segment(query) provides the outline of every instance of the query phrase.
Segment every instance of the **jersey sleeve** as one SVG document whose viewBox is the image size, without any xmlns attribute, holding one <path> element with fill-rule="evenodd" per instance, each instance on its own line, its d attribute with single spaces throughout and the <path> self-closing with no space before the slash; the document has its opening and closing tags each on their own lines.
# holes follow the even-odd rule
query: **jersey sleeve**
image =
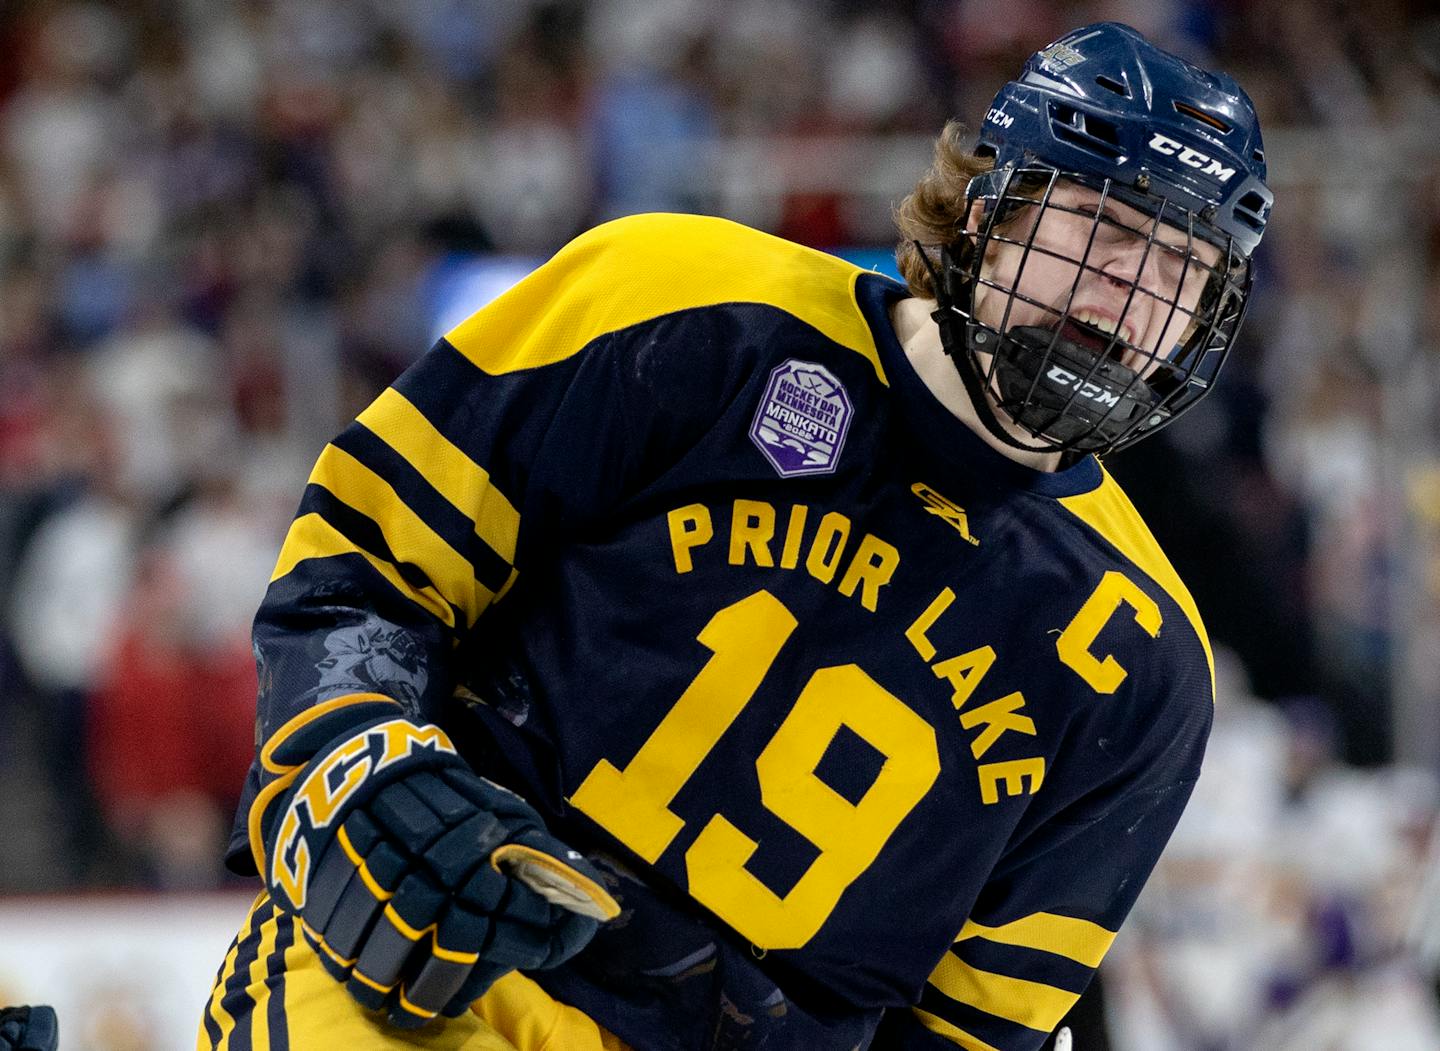
<svg viewBox="0 0 1440 1051">
<path fill-rule="evenodd" d="M 655 261 L 628 247 L 635 238 L 621 222 L 592 231 L 441 340 L 320 452 L 254 623 L 253 643 L 260 678 L 256 756 L 227 858 L 238 872 L 264 866 L 265 816 L 309 750 L 302 739 L 323 743 L 388 700 L 419 721 L 432 721 L 454 688 L 454 655 L 549 545 L 601 518 L 640 483 L 678 457 L 705 432 L 707 415 L 741 379 L 741 363 L 688 342 L 652 336 L 650 347 L 636 347 L 635 322 L 670 311 L 674 297 L 647 302 Z M 709 401 L 663 397 L 678 371 L 711 393 Z"/>
<path fill-rule="evenodd" d="M 1070 736 L 1069 747 L 1081 751 L 1086 741 L 1100 741 L 1104 754 L 1127 757 L 1087 789 L 1071 792 L 1078 779 L 1066 786 L 1063 750 L 1052 772 L 1059 803 L 1021 830 L 989 877 L 956 940 L 935 967 L 916 1006 L 908 1012 L 889 1012 L 884 1021 L 888 1046 L 904 1048 L 963 1048 L 967 1051 L 1037 1051 L 1090 982 L 1155 865 L 1192 793 L 1213 717 L 1213 694 L 1205 666 L 1197 659 L 1153 715 L 1122 712 L 1104 723 L 1081 719 Z M 1082 779 L 1095 765 L 1081 759 Z"/>
</svg>

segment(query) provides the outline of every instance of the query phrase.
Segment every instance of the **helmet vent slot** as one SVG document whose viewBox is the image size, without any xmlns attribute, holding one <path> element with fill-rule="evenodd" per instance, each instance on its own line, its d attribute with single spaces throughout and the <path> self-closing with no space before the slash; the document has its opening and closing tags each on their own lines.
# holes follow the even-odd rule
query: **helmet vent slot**
<svg viewBox="0 0 1440 1051">
<path fill-rule="evenodd" d="M 1224 134 L 1228 134 L 1231 130 L 1231 125 L 1219 118 L 1181 101 L 1175 100 L 1172 107 L 1179 113 L 1199 121 Z"/>
<path fill-rule="evenodd" d="M 1247 225 L 1258 231 L 1263 230 L 1267 219 L 1268 205 L 1264 197 L 1260 194 L 1253 191 L 1245 194 L 1236 202 L 1234 210 L 1236 217 Z"/>
<path fill-rule="evenodd" d="M 1117 126 L 1111 122 L 1062 103 L 1051 101 L 1048 106 L 1052 134 L 1061 141 L 1099 155 L 1111 161 L 1117 161 L 1123 154 Z"/>
<path fill-rule="evenodd" d="M 1118 95 L 1125 97 L 1130 97 L 1130 92 L 1127 86 L 1120 81 L 1107 75 L 1102 74 L 1096 76 L 1095 80 L 1098 85 Z"/>
</svg>

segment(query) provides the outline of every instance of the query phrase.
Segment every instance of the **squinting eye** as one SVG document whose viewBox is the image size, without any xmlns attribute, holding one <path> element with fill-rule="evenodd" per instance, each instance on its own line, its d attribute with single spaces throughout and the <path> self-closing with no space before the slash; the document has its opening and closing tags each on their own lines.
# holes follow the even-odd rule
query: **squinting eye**
<svg viewBox="0 0 1440 1051">
<path fill-rule="evenodd" d="M 1188 281 L 1191 276 L 1206 277 L 1209 272 L 1202 257 L 1198 252 L 1190 251 L 1183 245 L 1156 242 L 1156 249 L 1161 255 L 1167 266 L 1172 267 L 1177 271 L 1184 269 Z"/>
<path fill-rule="evenodd" d="M 1095 236 L 1097 240 L 1107 243 L 1114 243 L 1144 237 L 1141 234 L 1106 213 L 1098 219 Z"/>
</svg>

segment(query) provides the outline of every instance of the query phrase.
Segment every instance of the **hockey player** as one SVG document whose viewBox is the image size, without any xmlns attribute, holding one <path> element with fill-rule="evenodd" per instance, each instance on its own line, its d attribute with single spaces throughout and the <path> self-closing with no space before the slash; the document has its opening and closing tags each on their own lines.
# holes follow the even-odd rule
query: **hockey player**
<svg viewBox="0 0 1440 1051">
<path fill-rule="evenodd" d="M 321 454 L 256 620 L 260 744 L 228 861 L 266 884 L 218 974 L 199 1034 L 200 1048 L 675 1049 L 1038 1048 L 1091 978 L 1175 824 L 1198 772 L 1214 699 L 1210 650 L 1194 602 L 1098 458 L 1168 424 L 1208 391 L 1237 333 L 1271 199 L 1255 112 L 1240 87 L 1155 48 L 1126 26 L 1100 23 L 1038 51 L 995 99 L 971 154 L 946 130 L 933 168 L 901 210 L 903 287 L 828 256 L 718 219 L 643 215 L 599 226 L 445 337 Z"/>
</svg>

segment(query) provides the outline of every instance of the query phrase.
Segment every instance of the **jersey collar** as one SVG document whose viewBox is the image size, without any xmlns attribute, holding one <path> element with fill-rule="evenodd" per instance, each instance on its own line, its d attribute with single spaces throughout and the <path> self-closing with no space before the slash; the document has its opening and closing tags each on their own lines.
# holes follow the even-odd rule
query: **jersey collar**
<svg viewBox="0 0 1440 1051">
<path fill-rule="evenodd" d="M 1019 464 L 994 449 L 942 405 L 914 369 L 899 342 L 889 318 L 889 306 L 908 294 L 903 286 L 880 274 L 862 273 L 856 285 L 856 300 L 875 338 L 885 373 L 890 379 L 902 426 L 940 459 L 999 488 L 1027 491 L 1054 498 L 1078 495 L 1097 489 L 1104 476 L 1099 463 L 1093 455 L 1088 455 L 1062 471 L 1044 472 Z"/>
</svg>

